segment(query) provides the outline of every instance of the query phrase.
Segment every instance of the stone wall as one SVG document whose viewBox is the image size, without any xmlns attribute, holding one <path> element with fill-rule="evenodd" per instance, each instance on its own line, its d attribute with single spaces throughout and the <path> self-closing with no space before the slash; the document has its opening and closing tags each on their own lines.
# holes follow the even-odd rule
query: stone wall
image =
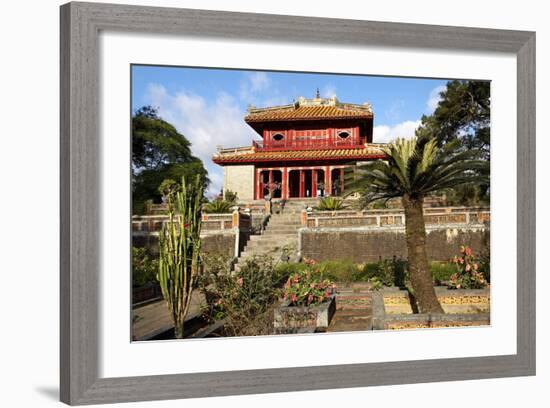
<svg viewBox="0 0 550 408">
<path fill-rule="evenodd" d="M 406 259 L 407 253 L 404 228 L 380 228 L 376 229 L 346 228 L 306 229 L 300 231 L 300 248 L 302 256 L 319 261 L 334 259 L 350 260 L 357 263 L 375 262 L 381 259 L 390 259 L 394 257 Z M 447 261 L 458 253 L 461 245 L 471 246 L 475 254 L 487 249 L 489 244 L 489 228 L 481 227 L 448 228 L 442 227 L 427 229 L 427 241 L 428 259 L 436 261 Z"/>
<path fill-rule="evenodd" d="M 235 246 L 235 241 L 236 237 L 235 232 L 228 232 L 213 234 L 202 236 L 202 249 L 203 253 L 215 253 L 230 257 L 234 256 Z M 147 247 L 152 256 L 157 256 L 159 251 L 158 238 L 158 234 L 134 234 L 132 245 L 136 247 Z"/>
<path fill-rule="evenodd" d="M 240 166 L 224 166 L 224 191 L 229 190 L 237 193 L 239 200 L 254 200 L 254 165 L 242 165 Z"/>
</svg>

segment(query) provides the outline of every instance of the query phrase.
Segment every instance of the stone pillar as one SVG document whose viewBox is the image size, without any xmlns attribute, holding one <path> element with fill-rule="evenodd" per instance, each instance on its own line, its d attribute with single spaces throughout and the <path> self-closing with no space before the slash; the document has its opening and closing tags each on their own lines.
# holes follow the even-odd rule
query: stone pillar
<svg viewBox="0 0 550 408">
<path fill-rule="evenodd" d="M 301 211 L 301 218 L 300 216 L 301 221 L 301 225 L 306 226 L 307 226 L 307 216 L 308 216 L 306 208 Z"/>
<path fill-rule="evenodd" d="M 238 207 L 234 209 L 232 213 L 232 228 L 238 228 L 239 226 L 239 221 L 240 215 Z M 222 229 L 224 229 L 223 224 L 224 226 L 224 222 L 222 220 Z"/>
</svg>

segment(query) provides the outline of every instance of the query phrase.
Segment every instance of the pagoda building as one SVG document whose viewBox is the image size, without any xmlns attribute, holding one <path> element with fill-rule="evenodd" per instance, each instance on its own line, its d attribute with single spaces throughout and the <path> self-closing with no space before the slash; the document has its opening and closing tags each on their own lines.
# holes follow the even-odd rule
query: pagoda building
<svg viewBox="0 0 550 408">
<path fill-rule="evenodd" d="M 224 191 L 230 190 L 237 193 L 240 200 L 259 200 L 267 197 L 284 199 L 321 197 L 342 195 L 346 190 L 344 179 L 344 169 L 357 163 L 382 158 L 384 154 L 379 145 L 372 144 L 373 126 L 373 112 L 370 103 L 360 104 L 340 103 L 336 97 L 322 99 L 317 91 L 317 97 L 310 99 L 300 97 L 294 104 L 261 108 L 250 107 L 244 119 L 260 136 L 262 140 L 253 140 L 251 146 L 231 148 L 219 147 L 212 160 L 224 168 Z"/>
</svg>

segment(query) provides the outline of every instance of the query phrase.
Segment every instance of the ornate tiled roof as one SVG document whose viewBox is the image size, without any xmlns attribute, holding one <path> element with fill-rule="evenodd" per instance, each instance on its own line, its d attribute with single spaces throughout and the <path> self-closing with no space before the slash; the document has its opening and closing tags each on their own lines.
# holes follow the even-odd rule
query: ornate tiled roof
<svg viewBox="0 0 550 408">
<path fill-rule="evenodd" d="M 363 118 L 373 118 L 372 107 L 367 103 L 362 105 L 342 103 L 338 101 L 336 97 L 330 98 L 318 98 L 308 99 L 301 97 L 294 103 L 287 105 L 264 108 L 257 108 L 249 107 L 248 114 L 245 118 L 246 123 L 251 123 L 282 121 L 313 120 Z"/>
<path fill-rule="evenodd" d="M 274 151 L 264 150 L 257 150 L 253 148 L 222 149 L 213 157 L 213 161 L 219 164 L 242 163 L 268 162 L 273 161 L 334 160 L 370 160 L 386 157 L 380 145 L 376 145 L 370 144 L 364 146 L 353 148 L 312 149 L 304 150 L 278 150 Z"/>
</svg>

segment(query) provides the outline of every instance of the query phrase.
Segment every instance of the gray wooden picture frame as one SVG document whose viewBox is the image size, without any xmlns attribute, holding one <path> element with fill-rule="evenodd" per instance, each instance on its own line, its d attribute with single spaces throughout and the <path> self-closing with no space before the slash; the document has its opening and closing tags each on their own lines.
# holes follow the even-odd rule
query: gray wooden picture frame
<svg viewBox="0 0 550 408">
<path fill-rule="evenodd" d="M 61 163 L 61 214 L 61 270 L 60 379 L 61 401 L 70 404 L 88 404 L 308 390 L 535 375 L 535 33 L 531 32 L 304 17 L 87 3 L 69 3 L 61 7 L 61 114 Z M 98 347 L 99 251 L 101 236 L 99 225 L 99 165 L 101 161 L 99 145 L 99 57 L 98 36 L 101 30 L 236 39 L 343 45 L 360 47 L 369 45 L 470 51 L 514 53 L 517 59 L 517 355 L 289 368 L 117 378 L 100 378 Z"/>
</svg>

